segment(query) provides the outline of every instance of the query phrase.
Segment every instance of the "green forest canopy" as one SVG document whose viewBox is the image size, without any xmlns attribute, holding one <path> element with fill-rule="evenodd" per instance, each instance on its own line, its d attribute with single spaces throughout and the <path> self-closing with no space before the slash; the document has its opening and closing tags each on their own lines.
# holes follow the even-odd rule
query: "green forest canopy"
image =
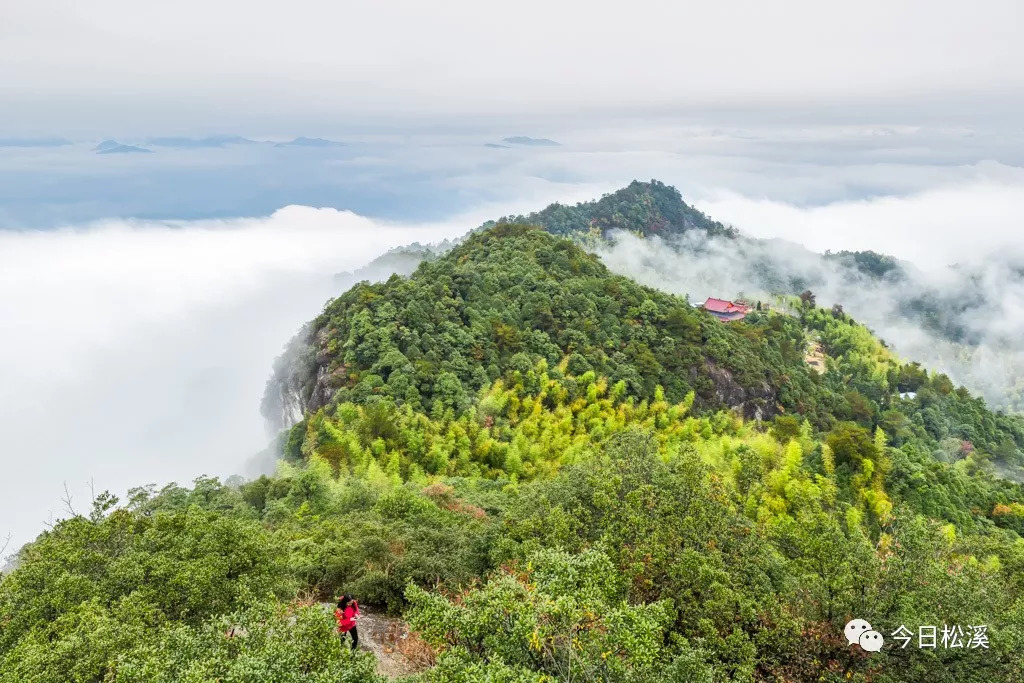
<svg viewBox="0 0 1024 683">
<path fill-rule="evenodd" d="M 565 239 L 522 225 L 502 224 L 478 233 L 408 277 L 357 286 L 332 301 L 311 325 L 303 348 L 277 371 L 300 391 L 305 415 L 283 438 L 284 459 L 275 475 L 230 485 L 203 477 L 190 488 L 136 489 L 125 502 L 100 495 L 91 514 L 61 521 L 20 552 L 17 569 L 0 580 L 0 681 L 377 681 L 371 655 L 343 652 L 326 613 L 310 603 L 347 590 L 367 605 L 403 614 L 437 654 L 436 666 L 418 675 L 426 681 L 656 680 L 1012 681 L 1024 670 L 1024 490 L 1000 476 L 1024 463 L 1024 423 L 997 413 L 943 376 L 902 361 L 845 314 L 791 302 L 794 314 L 758 313 L 726 326 L 677 298 L 611 274 L 595 258 Z M 899 626 L 987 625 L 989 648 L 886 649 L 872 656 L 846 644 L 842 625 L 856 615 L 888 634 Z M 812 334 L 828 358 L 820 375 L 803 361 Z"/>
</svg>

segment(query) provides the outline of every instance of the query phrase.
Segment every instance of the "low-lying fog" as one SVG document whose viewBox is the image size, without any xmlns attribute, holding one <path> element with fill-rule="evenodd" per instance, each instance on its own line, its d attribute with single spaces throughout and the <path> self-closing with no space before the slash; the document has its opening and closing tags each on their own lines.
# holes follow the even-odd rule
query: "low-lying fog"
<svg viewBox="0 0 1024 683">
<path fill-rule="evenodd" d="M 115 223 L 46 232 L 0 232 L 0 428 L 4 474 L 0 481 L 0 544 L 10 529 L 14 547 L 30 539 L 51 518 L 66 516 L 63 486 L 66 481 L 76 512 L 90 511 L 90 482 L 121 495 L 131 486 L 172 481 L 187 483 L 201 473 L 224 476 L 242 471 L 247 460 L 268 443 L 258 404 L 273 360 L 300 325 L 315 315 L 337 290 L 336 273 L 363 265 L 384 250 L 419 239 L 437 240 L 463 232 L 461 225 L 394 226 L 331 209 L 288 207 L 264 219 L 179 224 Z"/>
<path fill-rule="evenodd" d="M 1021 140 L 962 130 L 864 128 L 718 130 L 705 127 L 607 131 L 604 138 L 585 132 L 510 131 L 555 137 L 563 146 L 525 149 L 484 148 L 500 134 L 388 148 L 288 163 L 293 185 L 274 185 L 285 169 L 254 171 L 246 162 L 217 157 L 218 149 L 178 157 L 176 170 L 167 172 L 159 153 L 107 164 L 104 184 L 85 181 L 106 158 L 60 159 L 60 150 L 0 152 L 0 180 L 26 169 L 17 190 L 0 191 L 0 214 L 14 230 L 0 230 L 0 449 L 0 547 L 8 529 L 13 536 L 8 552 L 34 537 L 51 518 L 64 516 L 64 483 L 78 512 L 89 511 L 90 483 L 121 495 L 131 486 L 237 473 L 268 441 L 258 406 L 274 358 L 301 324 L 314 316 L 341 287 L 334 274 L 358 268 L 391 247 L 458 236 L 488 218 L 542 208 L 547 202 L 591 199 L 636 179 L 657 178 L 680 188 L 686 200 L 752 236 L 785 238 L 815 249 L 875 249 L 912 261 L 925 273 L 942 274 L 950 262 L 977 262 L 1014 241 L 1024 209 Z M 621 241 L 618 251 L 603 255 L 615 269 L 681 293 L 733 296 L 747 284 L 731 275 L 739 257 L 722 244 L 702 263 L 670 256 L 656 245 Z M 403 222 L 387 222 L 344 211 L 291 206 L 263 218 L 178 221 L 91 220 L 97 216 L 162 215 L 180 204 L 183 217 L 199 206 L 251 215 L 263 214 L 260 185 L 273 186 L 281 206 L 310 192 L 315 201 Z M 986 328 L 1005 341 L 1024 331 L 1017 289 L 1000 293 L 1000 270 L 984 286 L 998 295 L 998 309 L 985 311 Z M 889 310 L 895 292 L 836 288 L 819 291 L 819 304 L 834 296 L 852 313 Z M 929 338 L 885 328 L 882 336 L 946 370 L 941 353 L 927 354 Z M 192 178 L 180 185 L 161 184 L 160 178 Z M 426 206 L 420 223 L 413 220 L 419 200 Z M 964 382 L 982 384 L 982 377 L 959 374 Z M 70 205 L 58 202 L 61 192 L 76 199 Z M 1014 371 L 986 363 L 1004 377 Z M 219 172 L 189 172 L 190 164 Z M 223 186 L 227 202 L 213 201 Z"/>
</svg>

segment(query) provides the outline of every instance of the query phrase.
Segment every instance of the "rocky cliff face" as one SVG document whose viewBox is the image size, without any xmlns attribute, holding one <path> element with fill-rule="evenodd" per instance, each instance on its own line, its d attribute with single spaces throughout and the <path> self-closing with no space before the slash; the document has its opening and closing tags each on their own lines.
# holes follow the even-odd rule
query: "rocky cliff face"
<svg viewBox="0 0 1024 683">
<path fill-rule="evenodd" d="M 721 404 L 737 410 L 747 419 L 761 420 L 773 417 L 778 411 L 777 392 L 766 382 L 759 386 L 745 387 L 737 382 L 732 372 L 710 361 L 706 361 L 704 366 L 707 375 L 714 385 L 713 396 Z M 696 379 L 697 372 L 692 373 Z"/>
<path fill-rule="evenodd" d="M 261 411 L 266 421 L 268 433 L 274 434 L 289 428 L 302 419 L 314 387 L 317 373 L 315 350 L 312 344 L 312 326 L 307 323 L 289 343 L 284 352 L 275 362 L 271 377 L 268 381 L 261 404 Z"/>
<path fill-rule="evenodd" d="M 316 339 L 311 324 L 307 324 L 293 338 L 275 363 L 261 402 L 261 412 L 265 419 L 268 432 L 273 435 L 300 422 L 307 411 L 314 411 L 326 404 L 331 398 L 332 390 L 328 385 L 328 372 L 325 359 L 318 355 L 317 348 L 325 348 L 327 340 L 323 338 L 324 330 Z M 338 273 L 335 277 L 339 290 L 344 291 L 358 282 L 382 282 L 394 275 L 409 276 L 424 261 L 433 259 L 450 249 L 452 245 L 448 241 L 435 245 L 416 244 L 393 249 L 353 272 Z"/>
</svg>

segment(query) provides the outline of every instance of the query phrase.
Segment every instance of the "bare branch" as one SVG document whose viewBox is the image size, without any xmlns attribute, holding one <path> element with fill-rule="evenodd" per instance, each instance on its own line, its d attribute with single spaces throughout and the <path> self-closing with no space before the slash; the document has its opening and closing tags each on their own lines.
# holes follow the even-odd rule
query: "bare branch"
<svg viewBox="0 0 1024 683">
<path fill-rule="evenodd" d="M 72 504 L 73 498 L 70 493 L 66 482 L 64 482 L 64 495 L 61 499 L 64 504 L 67 511 L 72 517 L 77 517 L 78 513 L 74 509 Z"/>
<path fill-rule="evenodd" d="M 13 533 L 9 532 L 4 540 L 3 544 L 0 547 L 0 560 L 1 562 L 7 549 L 10 543 Z"/>
</svg>

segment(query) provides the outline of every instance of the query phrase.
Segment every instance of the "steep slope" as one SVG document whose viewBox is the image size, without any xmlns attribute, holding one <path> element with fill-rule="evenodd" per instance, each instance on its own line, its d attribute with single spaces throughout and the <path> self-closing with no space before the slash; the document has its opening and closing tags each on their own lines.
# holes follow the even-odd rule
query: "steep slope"
<svg viewBox="0 0 1024 683">
<path fill-rule="evenodd" d="M 612 274 L 596 258 L 571 243 L 527 226 L 504 224 L 475 235 L 436 261 L 425 263 L 408 279 L 394 278 L 380 285 L 360 284 L 330 303 L 279 363 L 263 404 L 268 418 L 286 424 L 280 407 L 300 405 L 306 414 L 335 401 L 366 402 L 379 397 L 422 406 L 425 411 L 449 408 L 459 413 L 479 389 L 515 368 L 529 367 L 540 358 L 555 366 L 566 356 L 573 372 L 591 369 L 627 386 L 629 394 L 650 399 L 660 385 L 669 400 L 678 401 L 694 391 L 698 410 L 733 407 L 750 416 L 768 417 L 815 394 L 815 384 L 803 362 L 797 325 L 781 317 L 742 329 L 725 326 L 679 299 Z"/>
</svg>

